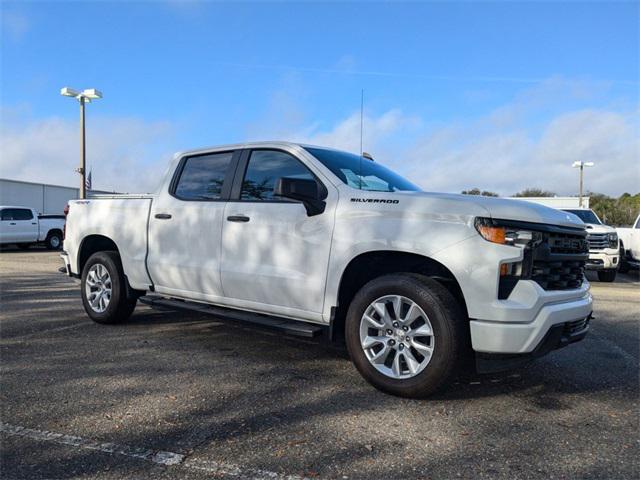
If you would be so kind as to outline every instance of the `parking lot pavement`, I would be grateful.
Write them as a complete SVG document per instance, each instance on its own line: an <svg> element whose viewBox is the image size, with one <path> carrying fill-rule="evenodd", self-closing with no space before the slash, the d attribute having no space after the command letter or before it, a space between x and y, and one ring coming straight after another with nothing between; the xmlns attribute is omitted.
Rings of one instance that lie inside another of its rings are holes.
<svg viewBox="0 0 640 480"><path fill-rule="evenodd" d="M555 352L521 370L491 376L465 375L438 397L421 401L401 399L380 393L364 382L339 348L226 323L205 315L154 311L140 305L129 323L118 326L100 326L90 321L82 309L78 287L56 271L61 263L54 252L0 252L0 330L2 422L0 426L2 479L69 478L324 478L638 478L640 474L639 374L640 281L624 275L614 284L591 283L596 305L591 333L584 341Z"/></svg>

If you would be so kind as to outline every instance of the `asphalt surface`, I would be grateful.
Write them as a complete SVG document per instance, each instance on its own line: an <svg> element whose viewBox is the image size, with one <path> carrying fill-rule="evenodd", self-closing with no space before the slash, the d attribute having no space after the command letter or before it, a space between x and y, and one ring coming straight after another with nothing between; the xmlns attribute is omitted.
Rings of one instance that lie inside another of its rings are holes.
<svg viewBox="0 0 640 480"><path fill-rule="evenodd" d="M82 309L78 286L56 271L61 264L56 253L34 250L0 252L1 455L0 475L3 479L242 478L335 478L339 479L426 478L595 478L636 479L640 477L639 365L640 335L640 282L627 274L611 285L592 281L595 309L591 333L584 341L559 350L523 369L497 375L465 375L440 396L420 401L400 399L376 391L359 376L342 349L227 323L205 315L155 311L140 305L129 323L119 326L100 326L90 321Z"/></svg>

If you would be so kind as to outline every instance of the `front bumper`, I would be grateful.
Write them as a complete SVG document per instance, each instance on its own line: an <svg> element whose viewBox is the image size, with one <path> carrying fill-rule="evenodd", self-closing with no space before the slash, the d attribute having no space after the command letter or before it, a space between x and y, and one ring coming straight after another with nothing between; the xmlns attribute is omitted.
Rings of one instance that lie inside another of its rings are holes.
<svg viewBox="0 0 640 480"><path fill-rule="evenodd" d="M469 322L473 349L477 352L508 354L523 354L533 352L553 326L570 322L579 321L589 317L593 309L593 302L586 279L579 290L553 292L544 290L532 281L520 281L507 301L494 301L494 309L501 314L495 316L493 320L474 319Z"/></svg>
<svg viewBox="0 0 640 480"><path fill-rule="evenodd" d="M588 259L584 267L589 270L600 270L617 269L619 261L619 249L603 249L605 250L591 251L590 250Z"/></svg>
<svg viewBox="0 0 640 480"><path fill-rule="evenodd" d="M533 351L529 353L519 354L502 354L476 353L476 368L479 373L492 373L516 368L525 365L534 359L543 356L552 351L566 346L572 343L582 340L588 333L591 314L583 319L555 325L551 327L543 338Z"/></svg>

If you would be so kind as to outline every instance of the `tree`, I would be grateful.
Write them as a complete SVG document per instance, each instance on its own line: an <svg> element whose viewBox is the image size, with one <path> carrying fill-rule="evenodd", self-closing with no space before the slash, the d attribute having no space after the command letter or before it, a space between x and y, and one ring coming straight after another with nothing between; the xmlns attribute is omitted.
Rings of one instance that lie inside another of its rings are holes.
<svg viewBox="0 0 640 480"><path fill-rule="evenodd" d="M553 197L557 195L553 192L537 188L527 188L513 195L515 197Z"/></svg>
<svg viewBox="0 0 640 480"><path fill-rule="evenodd" d="M616 226L631 225L634 221L640 212L640 193L633 195L625 193L616 199L603 194L590 192L588 195L590 199L589 202L590 208L596 212L596 213L604 223Z"/></svg>
<svg viewBox="0 0 640 480"><path fill-rule="evenodd" d="M460 193L470 195L478 195L492 197L496 197L500 196L497 193L489 191L482 191L478 188L474 188L470 190L464 190Z"/></svg>

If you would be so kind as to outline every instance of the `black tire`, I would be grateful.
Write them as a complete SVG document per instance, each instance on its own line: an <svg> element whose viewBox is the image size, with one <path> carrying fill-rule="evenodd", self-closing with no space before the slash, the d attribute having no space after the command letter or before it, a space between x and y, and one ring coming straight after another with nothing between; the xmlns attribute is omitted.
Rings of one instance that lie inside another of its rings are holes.
<svg viewBox="0 0 640 480"><path fill-rule="evenodd" d="M27 243L19 243L21 244L17 244L18 248L22 250L28 250L30 248L31 244Z"/></svg>
<svg viewBox="0 0 640 480"><path fill-rule="evenodd" d="M627 261L626 260L626 255L624 247L624 246L621 241L620 243L619 258L619 265L618 270L622 273L628 273L630 269L630 267Z"/></svg>
<svg viewBox="0 0 640 480"><path fill-rule="evenodd" d="M46 247L50 250L59 250L62 246L62 242L63 242L61 233L57 231L53 231L48 233L45 243Z"/></svg>
<svg viewBox="0 0 640 480"><path fill-rule="evenodd" d="M452 377L463 363L470 351L468 322L463 310L449 291L436 281L421 275L404 273L381 276L366 284L355 296L349 307L345 324L346 345L353 363L364 378L375 387L390 394L411 398L424 398L434 393ZM435 344L431 359L425 368L415 376L404 379L398 379L387 376L380 372L369 362L361 345L359 332L361 319L369 305L377 299L387 295L400 295L406 297L416 303L428 317L434 333Z"/></svg>
<svg viewBox="0 0 640 480"><path fill-rule="evenodd" d="M104 251L93 254L86 263L83 269L81 280L81 294L83 305L88 316L97 323L104 324L114 324L121 323L127 320L135 309L137 299L136 295L127 295L128 289L127 281L124 274L119 254L115 251ZM98 263L105 267L111 280L111 296L108 304L106 308L103 312L99 312L93 309L87 297L87 278L92 267Z"/></svg>
<svg viewBox="0 0 640 480"><path fill-rule="evenodd" d="M615 269L610 269L606 270L601 270L597 272L598 278L600 282L614 282L615 279L617 274L617 270Z"/></svg>

